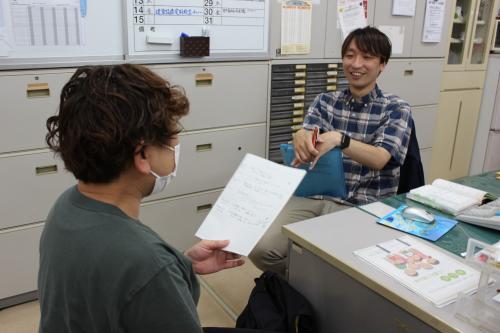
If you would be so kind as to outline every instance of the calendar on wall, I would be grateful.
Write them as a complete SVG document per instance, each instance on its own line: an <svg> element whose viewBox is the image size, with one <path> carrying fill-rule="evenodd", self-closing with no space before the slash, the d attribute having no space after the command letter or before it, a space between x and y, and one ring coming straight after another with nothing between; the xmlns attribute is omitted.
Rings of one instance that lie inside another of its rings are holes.
<svg viewBox="0 0 500 333"><path fill-rule="evenodd" d="M192 37L197 36L210 37L210 55L219 54L268 53L269 5L269 0L127 0L128 56L162 55L160 54L175 55L180 53L180 36L187 36Z"/></svg>

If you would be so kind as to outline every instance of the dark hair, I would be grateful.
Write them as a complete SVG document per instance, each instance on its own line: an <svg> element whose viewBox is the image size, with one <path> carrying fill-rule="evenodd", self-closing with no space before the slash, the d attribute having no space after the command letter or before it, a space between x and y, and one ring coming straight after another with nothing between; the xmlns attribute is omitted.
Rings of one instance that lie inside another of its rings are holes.
<svg viewBox="0 0 500 333"><path fill-rule="evenodd" d="M367 53L380 58L381 63L387 64L391 55L392 46L388 37L382 32L376 28L368 26L364 28L359 28L354 30L348 34L343 43L341 53L343 59L352 41L354 41L356 45L362 52Z"/></svg>
<svg viewBox="0 0 500 333"><path fill-rule="evenodd" d="M89 66L79 68L62 89L58 114L49 118L46 123L47 130L46 142L53 151L60 154L67 170L73 173L76 178L85 182L98 183L107 183L115 179L131 164L138 145L160 145L165 144L180 131L179 119L188 113L189 103L182 89L174 86L144 66L127 64L112 66Z"/></svg>

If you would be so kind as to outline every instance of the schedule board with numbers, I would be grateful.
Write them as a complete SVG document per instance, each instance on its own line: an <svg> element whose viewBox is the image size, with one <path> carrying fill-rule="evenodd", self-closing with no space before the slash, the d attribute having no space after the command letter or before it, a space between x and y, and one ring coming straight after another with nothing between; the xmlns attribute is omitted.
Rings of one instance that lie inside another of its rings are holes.
<svg viewBox="0 0 500 333"><path fill-rule="evenodd" d="M256 53L263 54L267 53L268 47L269 12L269 0L127 0L128 52L128 56L167 55L178 55L180 50L180 36L210 36L210 55L223 55L247 53L252 54Z"/></svg>

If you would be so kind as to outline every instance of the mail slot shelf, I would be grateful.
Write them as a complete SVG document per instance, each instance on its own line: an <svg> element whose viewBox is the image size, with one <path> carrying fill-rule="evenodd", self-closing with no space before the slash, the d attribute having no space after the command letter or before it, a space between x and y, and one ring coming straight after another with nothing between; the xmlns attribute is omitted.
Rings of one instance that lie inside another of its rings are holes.
<svg viewBox="0 0 500 333"><path fill-rule="evenodd" d="M281 153L279 149L280 144L288 142L292 140L292 134L302 127L303 120L311 103L312 103L318 94L343 89L347 83L340 63L317 63L315 64L280 64L271 66L271 86L269 131L268 154L269 159L281 163L282 161Z"/></svg>
<svg viewBox="0 0 500 333"><path fill-rule="evenodd" d="M275 151L280 149L281 144L285 143L287 142L279 142L275 143L270 143L269 146L269 150L271 151Z"/></svg>
<svg viewBox="0 0 500 333"><path fill-rule="evenodd" d="M295 64L273 65L272 68L272 73L278 73L296 71L325 71L329 70L342 69L341 64L337 63L318 63L314 64Z"/></svg>
<svg viewBox="0 0 500 333"><path fill-rule="evenodd" d="M284 126L282 127L276 127L270 128L270 135L273 136L279 134L290 134L290 135L294 132L295 132L294 128L293 128L290 126Z"/></svg>
<svg viewBox="0 0 500 333"><path fill-rule="evenodd" d="M276 81L276 80L271 82L271 89L282 88L288 88L305 86L306 80L304 79L297 79L295 80L288 80Z"/></svg>
<svg viewBox="0 0 500 333"><path fill-rule="evenodd" d="M269 144L278 143L287 143L292 141L293 139L293 137L291 133L287 133L283 134L276 134L272 137L270 138L269 143Z"/></svg>
<svg viewBox="0 0 500 333"><path fill-rule="evenodd" d="M273 74L276 73L291 72L296 71L305 71L307 67L307 64L285 64L283 65L273 65L272 68L272 72Z"/></svg>
<svg viewBox="0 0 500 333"><path fill-rule="evenodd" d="M290 96L292 95L283 96L271 97L271 104L285 104L293 102L303 102L305 98L306 97L302 94L298 95L296 95Z"/></svg>
<svg viewBox="0 0 500 333"><path fill-rule="evenodd" d="M294 110L290 111L287 111L271 112L270 119L272 121L274 120L294 118L303 116L306 113L302 110Z"/></svg>
<svg viewBox="0 0 500 333"><path fill-rule="evenodd" d="M298 103L299 102L304 104L302 109L306 110L309 108L309 104L313 101L318 94L322 92L326 92L329 90L325 89L317 92L313 92L312 94L305 95L307 94L301 94L281 96L272 96L271 99L271 104L272 106L282 104ZM338 91L338 85L336 88L337 88Z"/></svg>
<svg viewBox="0 0 500 333"><path fill-rule="evenodd" d="M302 125L303 121L303 117L297 117L295 118L281 119L277 120L273 120L270 122L270 126L273 127L285 126Z"/></svg>
<svg viewBox="0 0 500 333"><path fill-rule="evenodd" d="M284 96L303 95L305 92L305 87L294 87L296 88L277 89L272 89L271 94L271 96Z"/></svg>
<svg viewBox="0 0 500 333"><path fill-rule="evenodd" d="M303 102L298 102L296 103L291 103L279 104L271 105L271 117L272 117L274 113L297 110L304 110L305 103Z"/></svg>
<svg viewBox="0 0 500 333"><path fill-rule="evenodd" d="M283 163L283 159L280 150L269 151L269 160L270 160L277 163Z"/></svg>

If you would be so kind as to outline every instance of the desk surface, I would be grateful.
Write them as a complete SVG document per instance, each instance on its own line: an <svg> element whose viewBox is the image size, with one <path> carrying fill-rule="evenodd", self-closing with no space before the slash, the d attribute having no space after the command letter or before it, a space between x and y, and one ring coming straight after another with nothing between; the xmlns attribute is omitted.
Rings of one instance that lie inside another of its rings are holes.
<svg viewBox="0 0 500 333"><path fill-rule="evenodd" d="M469 238L473 238L491 244L500 241L500 231L486 228L459 221L456 226L434 243L438 246L456 255L466 251L467 243ZM500 198L500 180L495 179L495 172L490 172L479 175L461 178L453 181L461 184L479 189L490 193ZM406 198L406 193L382 200L382 202L396 208L403 204L411 206L421 207L436 214L447 216L454 219L454 217L444 213Z"/></svg>
<svg viewBox="0 0 500 333"><path fill-rule="evenodd" d="M375 221L375 217L356 208L351 208L345 210L285 226L282 230L286 236L296 243L376 292L421 320L440 331L447 332L477 332L474 327L454 317L454 304L441 308L437 308L393 279L353 254L353 251L371 246L401 236L402 232L379 225ZM429 245L440 249L431 243Z"/></svg>

